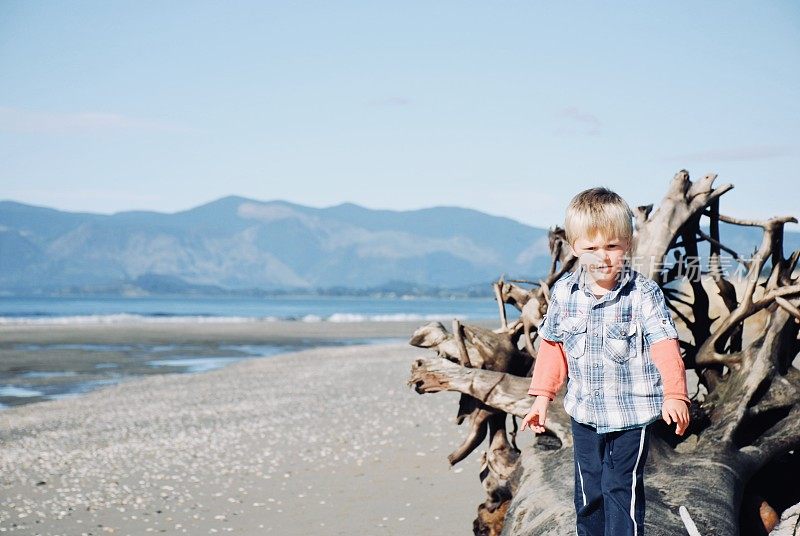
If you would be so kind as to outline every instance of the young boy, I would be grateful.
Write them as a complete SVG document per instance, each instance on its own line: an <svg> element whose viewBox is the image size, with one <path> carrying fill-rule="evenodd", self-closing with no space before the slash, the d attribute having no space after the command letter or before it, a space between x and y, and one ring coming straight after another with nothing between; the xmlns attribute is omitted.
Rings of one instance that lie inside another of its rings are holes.
<svg viewBox="0 0 800 536"><path fill-rule="evenodd" d="M564 400L565 411L570 415L574 445L576 532L579 536L643 536L645 505L643 476L652 424L661 417L668 423L676 422L676 434L683 435L689 421L685 371L678 346L678 334L658 284L632 268L626 260L633 239L632 214L626 202L617 194L605 188L592 188L576 195L567 208L565 222L566 238L579 261L577 269L559 278L550 289L550 304L538 330L541 342L528 394L536 396L533 406L523 422L522 429L529 425L534 433L543 433L548 407L568 375L569 380Z"/></svg>

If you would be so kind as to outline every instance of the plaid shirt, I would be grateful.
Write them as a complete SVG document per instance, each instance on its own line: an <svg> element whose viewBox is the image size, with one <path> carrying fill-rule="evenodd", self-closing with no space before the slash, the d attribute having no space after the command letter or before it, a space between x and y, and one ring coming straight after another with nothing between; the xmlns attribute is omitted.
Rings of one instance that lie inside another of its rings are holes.
<svg viewBox="0 0 800 536"><path fill-rule="evenodd" d="M661 376L650 356L650 346L663 339L678 338L677 330L666 305L662 290L655 281L634 270L626 261L614 288L598 299L586 284L587 273L582 265L575 271L565 274L554 283L551 290L551 302L539 328L539 335L544 339L562 343L567 358L568 382L564 403L565 411L577 421L596 427L598 434L639 427L659 419L664 398Z"/></svg>

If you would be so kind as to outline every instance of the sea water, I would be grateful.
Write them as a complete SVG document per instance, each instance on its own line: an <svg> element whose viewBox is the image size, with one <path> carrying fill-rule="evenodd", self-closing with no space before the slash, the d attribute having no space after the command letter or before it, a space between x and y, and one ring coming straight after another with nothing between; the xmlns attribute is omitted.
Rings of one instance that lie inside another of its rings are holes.
<svg viewBox="0 0 800 536"><path fill-rule="evenodd" d="M420 320L481 319L497 317L497 307L493 298L455 298L451 299L404 297L393 298L306 296L288 296L261 298L251 297L151 297L95 297L0 297L0 324L126 322L130 321L163 322L192 320L197 321L233 322L263 320L295 320L311 322L322 321L338 322Z"/></svg>

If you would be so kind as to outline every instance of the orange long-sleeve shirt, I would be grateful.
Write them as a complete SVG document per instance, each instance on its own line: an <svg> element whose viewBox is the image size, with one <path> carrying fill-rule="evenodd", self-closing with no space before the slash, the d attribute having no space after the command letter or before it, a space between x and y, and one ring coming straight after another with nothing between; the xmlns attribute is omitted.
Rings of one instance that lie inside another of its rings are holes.
<svg viewBox="0 0 800 536"><path fill-rule="evenodd" d="M553 400L566 379L568 370L566 357L562 343L541 339L541 343L538 353L528 394L536 396L543 395ZM691 403L688 397L685 368L683 364L677 339L670 338L655 342L650 348L650 354L661 376L665 400L672 399L682 400L688 404Z"/></svg>

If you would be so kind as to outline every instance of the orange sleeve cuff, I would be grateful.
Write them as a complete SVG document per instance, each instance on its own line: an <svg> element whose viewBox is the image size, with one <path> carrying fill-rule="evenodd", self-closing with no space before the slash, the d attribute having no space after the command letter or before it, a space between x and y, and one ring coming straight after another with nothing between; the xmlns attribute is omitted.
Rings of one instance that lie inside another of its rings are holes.
<svg viewBox="0 0 800 536"><path fill-rule="evenodd" d="M541 341L536 359L530 387L527 394L536 396L543 395L548 397L552 401L563 384L567 374L567 365L566 356L561 342L553 342L546 339L540 339Z"/></svg>
<svg viewBox="0 0 800 536"><path fill-rule="evenodd" d="M677 399L692 404L688 396L686 378L686 372L680 352L679 344L677 339L671 338L659 341L653 344L650 349L652 358L662 378L664 397L665 400L672 399Z"/></svg>

